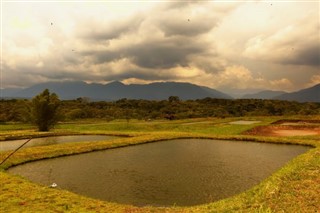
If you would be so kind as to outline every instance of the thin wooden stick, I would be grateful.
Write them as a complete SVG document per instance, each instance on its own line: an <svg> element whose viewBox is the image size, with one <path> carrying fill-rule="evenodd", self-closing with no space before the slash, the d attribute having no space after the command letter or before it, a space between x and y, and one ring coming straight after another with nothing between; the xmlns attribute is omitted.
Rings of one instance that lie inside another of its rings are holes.
<svg viewBox="0 0 320 213"><path fill-rule="evenodd" d="M21 148L31 140L33 138L28 139L25 143L24 143L21 145L15 150L4 159L0 164L1 165L10 157Z"/></svg>

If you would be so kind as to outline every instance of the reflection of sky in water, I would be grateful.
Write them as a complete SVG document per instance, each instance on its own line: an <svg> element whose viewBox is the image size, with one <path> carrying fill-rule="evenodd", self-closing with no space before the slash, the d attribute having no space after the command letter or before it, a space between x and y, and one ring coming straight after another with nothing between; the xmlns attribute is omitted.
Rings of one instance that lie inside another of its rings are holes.
<svg viewBox="0 0 320 213"><path fill-rule="evenodd" d="M60 188L69 190L83 195L108 201L141 206L146 205L162 206L177 205L186 206L206 203L225 198L244 191L257 184L278 169L295 156L307 151L310 147L291 145L286 145L246 142L239 142L197 139L176 140L166 141L108 150L33 162L9 169L10 173L19 174L33 181L49 186L53 183L57 183Z"/></svg>
<svg viewBox="0 0 320 213"><path fill-rule="evenodd" d="M40 146L57 144L64 143L73 142L98 141L107 140L115 138L114 136L96 135L76 135L72 136L61 136L51 137L35 138L30 141L22 147L29 147ZM16 140L6 141L0 142L0 151L2 151L13 150L17 148L27 141L29 139L25 139L21 140Z"/></svg>

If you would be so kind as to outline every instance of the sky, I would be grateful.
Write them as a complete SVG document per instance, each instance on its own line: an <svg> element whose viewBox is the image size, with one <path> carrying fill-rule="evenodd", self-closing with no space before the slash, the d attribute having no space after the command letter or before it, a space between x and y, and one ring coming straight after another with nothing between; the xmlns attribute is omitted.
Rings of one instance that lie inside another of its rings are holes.
<svg viewBox="0 0 320 213"><path fill-rule="evenodd" d="M235 93L243 91L270 90L294 91L312 86L320 82L320 1L314 1L202 1L49 1L11 1L1 0L1 88L19 88L50 81L84 81L88 83L107 83L113 81L120 81L126 84L136 83L141 84L166 81L187 82Z"/></svg>

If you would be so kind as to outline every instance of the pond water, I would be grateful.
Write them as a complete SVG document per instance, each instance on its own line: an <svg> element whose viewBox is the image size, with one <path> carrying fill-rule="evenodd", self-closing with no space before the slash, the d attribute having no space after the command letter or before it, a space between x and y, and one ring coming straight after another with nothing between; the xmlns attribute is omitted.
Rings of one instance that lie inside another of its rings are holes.
<svg viewBox="0 0 320 213"><path fill-rule="evenodd" d="M85 142L93 141L91 142L98 141L107 140L111 139L116 138L115 136L97 135L74 135L72 136L59 136L49 137L35 138L31 140L26 144L22 147L24 148L29 147L40 146L57 144L73 142ZM14 150L16 149L28 140L29 139L24 139L22 140L16 140L4 141L0 142L0 151Z"/></svg>
<svg viewBox="0 0 320 213"><path fill-rule="evenodd" d="M286 145L246 142L225 141L201 139L180 139L139 145L58 158L29 163L9 169L9 173L22 175L35 182L49 186L53 183L57 183L57 188L66 189L73 192L102 200L140 206L150 205L155 206L187 206L211 202L234 195L252 187L270 175L294 157L309 150L309 147L294 145Z"/></svg>

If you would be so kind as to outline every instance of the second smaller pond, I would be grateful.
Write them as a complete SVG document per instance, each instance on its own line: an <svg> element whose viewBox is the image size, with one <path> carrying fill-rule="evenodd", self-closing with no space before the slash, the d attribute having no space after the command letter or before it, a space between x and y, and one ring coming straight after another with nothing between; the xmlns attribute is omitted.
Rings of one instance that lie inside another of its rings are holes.
<svg viewBox="0 0 320 213"><path fill-rule="evenodd" d="M249 125L253 124L260 123L260 121L251 121L243 120L239 120L237 121L229 122L229 124L244 125Z"/></svg>
<svg viewBox="0 0 320 213"><path fill-rule="evenodd" d="M71 136L57 136L51 137L35 138L33 139L23 146L23 148L30 147L38 146L51 145L64 143L75 142L90 142L108 140L116 138L116 136L98 135L73 135ZM17 148L27 141L27 139L22 139L24 140L18 140L4 141L0 142L0 151L5 151L18 149Z"/></svg>

